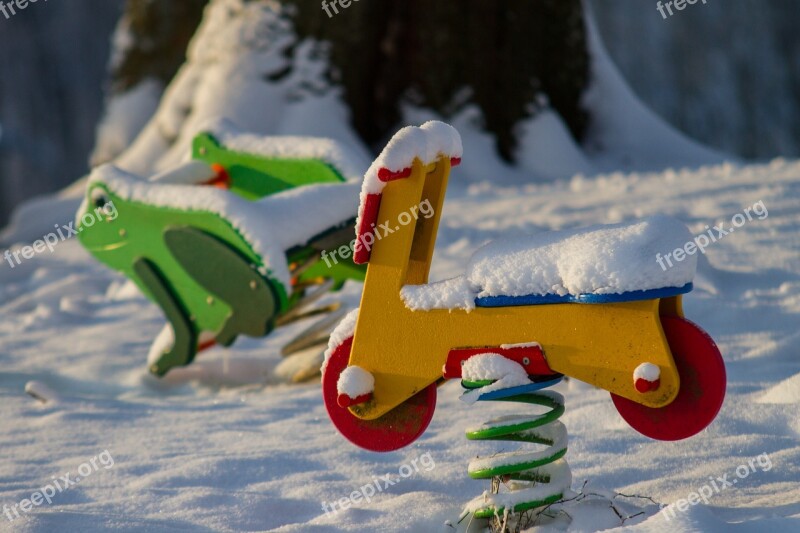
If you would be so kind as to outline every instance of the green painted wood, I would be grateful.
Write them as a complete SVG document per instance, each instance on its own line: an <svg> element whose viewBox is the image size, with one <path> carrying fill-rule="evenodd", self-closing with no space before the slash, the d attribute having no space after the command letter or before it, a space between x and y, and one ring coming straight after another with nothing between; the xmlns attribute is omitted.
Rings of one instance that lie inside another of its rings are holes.
<svg viewBox="0 0 800 533"><path fill-rule="evenodd" d="M150 293L164 312L174 331L174 342L172 347L161 355L159 359L150 366L150 372L159 376L163 376L172 368L189 364L193 360L196 353L198 334L190 317L177 298L169 288L168 284L159 272L156 266L146 259L140 258L134 261L133 268L142 284L147 287Z"/></svg>
<svg viewBox="0 0 800 533"><path fill-rule="evenodd" d="M272 284L259 273L250 260L216 237L192 227L168 227L164 233L164 240L171 253L189 276L205 291L205 303L208 308L225 303L229 313L216 334L216 341L225 346L232 344L238 335L242 334L253 337L265 336L273 327L275 317L280 309L279 299Z"/></svg>
<svg viewBox="0 0 800 533"><path fill-rule="evenodd" d="M193 138L192 159L204 161L209 164L218 164L224 167L231 179L231 191L249 199L256 199L299 186L317 183L336 183L345 181L339 170L319 159L303 158L272 158L230 150L222 145L214 136L208 133L202 133Z"/></svg>

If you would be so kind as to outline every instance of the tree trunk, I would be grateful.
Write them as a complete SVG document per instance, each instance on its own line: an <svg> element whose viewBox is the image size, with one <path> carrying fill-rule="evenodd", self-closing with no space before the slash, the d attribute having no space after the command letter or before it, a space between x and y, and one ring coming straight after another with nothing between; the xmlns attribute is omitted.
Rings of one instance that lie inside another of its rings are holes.
<svg viewBox="0 0 800 533"><path fill-rule="evenodd" d="M368 143L377 144L399 123L401 103L408 102L433 109L447 116L469 104L474 104L482 111L485 128L495 136L499 153L507 160L512 160L515 146L515 127L523 119L532 115L547 101L562 117L576 139L580 140L588 118L580 105L581 94L588 83L589 63L581 0L460 0L456 2L431 2L427 0L406 0L389 2L361 1L335 14L329 1L328 15L318 0L285 0L296 6L295 25L300 36L311 36L331 43L331 79L343 85L355 128Z"/></svg>
<svg viewBox="0 0 800 533"><path fill-rule="evenodd" d="M581 0L460 0L456 2L433 2L429 0L355 1L346 9L327 1L328 11L316 0L283 0L294 8L293 22L299 39L311 37L329 44L330 58L329 80L342 86L355 131L369 144L376 147L400 125L402 104L408 103L438 111L446 118L468 105L476 105L482 113L485 129L495 136L498 153L508 161L514 160L516 126L547 104L560 114L575 138L580 141L588 119L579 102L589 78L589 61ZM113 70L113 91L123 92L150 77L168 83L185 57L186 45L200 21L207 0L187 0L183 2L155 2L148 0L128 0L125 18L133 43L119 54Z"/></svg>

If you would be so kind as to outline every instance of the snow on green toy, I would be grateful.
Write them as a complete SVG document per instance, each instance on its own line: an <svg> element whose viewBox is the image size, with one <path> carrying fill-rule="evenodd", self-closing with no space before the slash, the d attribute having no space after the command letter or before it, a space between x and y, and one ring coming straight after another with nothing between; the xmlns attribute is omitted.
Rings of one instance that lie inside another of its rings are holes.
<svg viewBox="0 0 800 533"><path fill-rule="evenodd" d="M99 260L134 281L144 294L160 306L169 322L153 344L148 359L149 371L161 377L174 367L190 364L198 351L217 343L229 347L239 335L258 337L268 334L274 327L325 311L343 313L334 306L309 311L305 308L331 289L339 288L347 279L363 279L363 268L345 260L329 266L319 258L324 250L350 242L359 184L343 180L356 171L358 159L328 139L305 139L224 133L220 135L200 134L194 141L192 161L146 180L108 164L95 170L89 178L86 197L77 217L99 206L113 205L116 217L88 227L78 226L80 242ZM326 341L330 318L313 327L291 344L305 348Z"/></svg>

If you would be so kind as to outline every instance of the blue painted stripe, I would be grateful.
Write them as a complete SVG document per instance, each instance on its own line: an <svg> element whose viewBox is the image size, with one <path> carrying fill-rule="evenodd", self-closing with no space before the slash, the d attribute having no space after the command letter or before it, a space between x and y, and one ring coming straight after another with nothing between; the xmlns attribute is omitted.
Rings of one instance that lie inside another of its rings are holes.
<svg viewBox="0 0 800 533"><path fill-rule="evenodd" d="M592 294L566 295L562 296L556 294L512 296L493 296L479 297L475 299L476 307L499 307L564 303L604 304L665 298L687 293L694 289L691 282L681 287L668 287L656 289L631 291L617 294Z"/></svg>
<svg viewBox="0 0 800 533"><path fill-rule="evenodd" d="M551 387L559 383L563 378L563 376L559 376L551 380L539 382L533 382L528 384L507 388L486 392L482 394L478 397L478 401L484 401L495 400L512 396L536 391Z"/></svg>

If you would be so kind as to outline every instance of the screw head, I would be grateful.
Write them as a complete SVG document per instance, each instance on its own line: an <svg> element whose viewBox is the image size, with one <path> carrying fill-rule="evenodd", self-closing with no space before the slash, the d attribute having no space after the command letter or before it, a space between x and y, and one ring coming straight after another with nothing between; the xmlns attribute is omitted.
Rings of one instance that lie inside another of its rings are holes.
<svg viewBox="0 0 800 533"><path fill-rule="evenodd" d="M212 305L215 303L215 299L211 296L208 296L206 300L206 301L208 305Z"/></svg>
<svg viewBox="0 0 800 533"><path fill-rule="evenodd" d="M524 357L522 361L523 365L526 366L530 364L530 359L528 357Z"/></svg>
<svg viewBox="0 0 800 533"><path fill-rule="evenodd" d="M249 283L249 287L253 290L256 290L258 286L257 282L255 280L251 280Z"/></svg>

